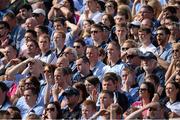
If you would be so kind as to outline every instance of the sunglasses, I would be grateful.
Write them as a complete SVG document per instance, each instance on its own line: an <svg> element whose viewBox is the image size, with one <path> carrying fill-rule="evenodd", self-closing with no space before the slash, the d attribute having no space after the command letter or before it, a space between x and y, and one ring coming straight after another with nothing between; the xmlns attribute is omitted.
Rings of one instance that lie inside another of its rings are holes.
<svg viewBox="0 0 180 120"><path fill-rule="evenodd" d="M147 91L147 88L140 88L139 91Z"/></svg>
<svg viewBox="0 0 180 120"><path fill-rule="evenodd" d="M78 48L79 50L80 46L73 46L73 48Z"/></svg>
<svg viewBox="0 0 180 120"><path fill-rule="evenodd" d="M55 109L56 108L46 108L46 111L53 111L54 113Z"/></svg>
<svg viewBox="0 0 180 120"><path fill-rule="evenodd" d="M179 52L179 50L177 49L173 50L172 49L172 53Z"/></svg>
<svg viewBox="0 0 180 120"><path fill-rule="evenodd" d="M124 47L122 47L122 51L125 51L129 49L130 48Z"/></svg>
<svg viewBox="0 0 180 120"><path fill-rule="evenodd" d="M93 30L95 31L91 31L91 35L92 33L96 34L101 31L97 31Z"/></svg>

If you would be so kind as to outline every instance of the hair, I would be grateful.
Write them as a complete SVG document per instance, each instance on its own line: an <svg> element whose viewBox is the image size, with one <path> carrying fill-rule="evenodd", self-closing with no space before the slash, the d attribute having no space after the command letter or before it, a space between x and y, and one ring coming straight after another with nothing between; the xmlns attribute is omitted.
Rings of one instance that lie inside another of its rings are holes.
<svg viewBox="0 0 180 120"><path fill-rule="evenodd" d="M49 32L48 27L47 27L43 25L38 25L34 28L36 28L40 29L42 33L48 34Z"/></svg>
<svg viewBox="0 0 180 120"><path fill-rule="evenodd" d="M87 76L86 81L95 86L96 86L100 83L99 78L94 76L89 76L91 77L88 77Z"/></svg>
<svg viewBox="0 0 180 120"><path fill-rule="evenodd" d="M6 84L5 83L0 81L0 90L1 88L2 92L5 92L9 90Z"/></svg>
<svg viewBox="0 0 180 120"><path fill-rule="evenodd" d="M55 101L56 102L51 102L45 105L46 109L48 105L51 104L52 104L56 107L57 113L56 119L60 119L62 116L61 110L59 102Z"/></svg>
<svg viewBox="0 0 180 120"><path fill-rule="evenodd" d="M179 43L174 43L172 44L172 48L175 48L180 49L180 43L178 42Z"/></svg>
<svg viewBox="0 0 180 120"><path fill-rule="evenodd" d="M176 14L177 13L177 9L173 6L168 6L162 11L166 12L167 11L171 13L172 14Z"/></svg>
<svg viewBox="0 0 180 120"><path fill-rule="evenodd" d="M31 35L35 38L37 38L37 34L36 31L32 30L28 29L30 30L28 30L24 33L28 33L33 34Z"/></svg>
<svg viewBox="0 0 180 120"><path fill-rule="evenodd" d="M10 106L10 107L7 108L9 109L13 109L11 110L16 111L20 113L21 113L20 109L18 107L14 106Z"/></svg>
<svg viewBox="0 0 180 120"><path fill-rule="evenodd" d="M55 22L59 22L63 25L61 26L65 26L65 21L67 20L63 17L56 17L53 19L53 23Z"/></svg>
<svg viewBox="0 0 180 120"><path fill-rule="evenodd" d="M89 46L88 47L87 45L86 50L89 48L90 49L96 50L94 51L99 52L98 49L98 47L91 45Z"/></svg>
<svg viewBox="0 0 180 120"><path fill-rule="evenodd" d="M151 33L151 29L147 28L142 28L142 27L137 31L140 32L147 32L145 33L150 34Z"/></svg>
<svg viewBox="0 0 180 120"><path fill-rule="evenodd" d="M132 21L131 9L130 9L128 5L119 5L118 8L118 14L124 14L125 15L127 20L128 20L128 22Z"/></svg>
<svg viewBox="0 0 180 120"><path fill-rule="evenodd" d="M67 47L64 49L69 49L72 53L75 58L77 58L77 50L76 52L75 48L71 47Z"/></svg>
<svg viewBox="0 0 180 120"><path fill-rule="evenodd" d="M26 88L25 91L30 90L32 93L34 97L35 94L38 98L39 91L36 91L38 90L34 87L28 87L30 88Z"/></svg>
<svg viewBox="0 0 180 120"><path fill-rule="evenodd" d="M119 79L117 75L116 74L112 72L109 72L105 74L103 78L103 81L112 81L113 84L116 84L117 83Z"/></svg>
<svg viewBox="0 0 180 120"><path fill-rule="evenodd" d="M129 48L136 48L138 46L136 42L132 39L130 39L126 40L123 44L125 44L125 43L130 45L131 47Z"/></svg>
<svg viewBox="0 0 180 120"><path fill-rule="evenodd" d="M79 39L73 42L76 43L80 43L83 47L87 45L86 44L83 40L84 39Z"/></svg>
<svg viewBox="0 0 180 120"><path fill-rule="evenodd" d="M124 16L126 20L130 19L128 18L129 16L127 15L129 14L124 11L119 11L114 18L115 20L116 18L116 16Z"/></svg>
<svg viewBox="0 0 180 120"><path fill-rule="evenodd" d="M32 84L33 84L39 94L40 90L40 83L37 77L33 76L30 77L25 80L30 80Z"/></svg>
<svg viewBox="0 0 180 120"><path fill-rule="evenodd" d="M15 111L11 113L10 112L11 119L22 119L20 112L16 111Z"/></svg>
<svg viewBox="0 0 180 120"><path fill-rule="evenodd" d="M145 84L146 85L148 93L150 94L149 98L151 101L154 96L155 90L155 89L154 85L152 83L148 82L144 82L140 85Z"/></svg>
<svg viewBox="0 0 180 120"><path fill-rule="evenodd" d="M160 81L158 76L154 74L149 74L145 79L145 80L148 79L153 79L155 84L158 85L160 84Z"/></svg>
<svg viewBox="0 0 180 120"><path fill-rule="evenodd" d="M173 81L171 81L167 83L166 86L169 84L171 84L175 86L175 88L179 90L176 96L176 101L179 101L180 99L180 86L177 82Z"/></svg>
<svg viewBox="0 0 180 120"><path fill-rule="evenodd" d="M112 100L114 97L114 95L112 91L106 90L102 90L101 93L102 95L102 93L107 94L109 95Z"/></svg>
<svg viewBox="0 0 180 120"><path fill-rule="evenodd" d="M64 74L67 75L65 74L69 75L73 74L72 69L69 67L65 67L65 68L67 71L68 72Z"/></svg>
<svg viewBox="0 0 180 120"><path fill-rule="evenodd" d="M4 25L5 28L9 30L10 30L10 25L8 23L4 21L0 21L0 25Z"/></svg>
<svg viewBox="0 0 180 120"><path fill-rule="evenodd" d="M115 12L118 11L117 10L117 6L118 8L117 2L116 2L112 0L109 0L105 3L107 4L108 3L113 4ZM117 13L115 13L115 14L116 14Z"/></svg>
<svg viewBox="0 0 180 120"><path fill-rule="evenodd" d="M29 42L33 42L36 47L39 48L38 42L35 40L28 40L27 43Z"/></svg>
<svg viewBox="0 0 180 120"><path fill-rule="evenodd" d="M61 30L58 30L54 32L54 34L57 33L62 35L62 39L63 37L65 40L66 36L65 32Z"/></svg>
<svg viewBox="0 0 180 120"><path fill-rule="evenodd" d="M16 19L16 17L14 13L10 12L6 13L3 17L3 18L8 17L11 19Z"/></svg>
<svg viewBox="0 0 180 120"><path fill-rule="evenodd" d="M22 5L19 9L19 10L22 9L27 9L25 10L29 11L31 10L32 12L32 8L30 4L26 4Z"/></svg>
<svg viewBox="0 0 180 120"><path fill-rule="evenodd" d="M108 45L111 44L119 51L121 50L121 48L118 42L114 41L112 41L108 43Z"/></svg>
<svg viewBox="0 0 180 120"><path fill-rule="evenodd" d="M45 34L41 34L38 38L38 42L40 37L45 38L47 38L50 43L50 36L48 34L44 33Z"/></svg>
<svg viewBox="0 0 180 120"><path fill-rule="evenodd" d="M119 5L123 5L121 4L125 5L129 5L130 4L130 0L117 0L117 4Z"/></svg>
<svg viewBox="0 0 180 120"><path fill-rule="evenodd" d="M117 104L113 104L107 108L110 110L112 109L110 107L113 106L112 108L113 111L111 112L115 112L118 116L121 115L121 117L123 113L123 109L119 104L115 103Z"/></svg>
<svg viewBox="0 0 180 120"><path fill-rule="evenodd" d="M85 56L81 56L83 57L78 57L77 60L82 59L84 63L90 63L89 59Z"/></svg>
<svg viewBox="0 0 180 120"><path fill-rule="evenodd" d="M58 67L54 70L56 71L64 73L63 74L63 75L67 75L68 73L67 69L64 67Z"/></svg>
<svg viewBox="0 0 180 120"><path fill-rule="evenodd" d="M10 113L6 110L0 110L0 119L8 119L6 118L4 117L7 116L5 117L10 116Z"/></svg>
<svg viewBox="0 0 180 120"><path fill-rule="evenodd" d="M96 28L100 30L101 31L103 31L103 29L102 25L98 24L95 24L91 25L91 28Z"/></svg>
<svg viewBox="0 0 180 120"><path fill-rule="evenodd" d="M161 26L157 28L157 30L161 30L165 32L165 34L166 34L170 35L171 33L169 29L164 26Z"/></svg>
<svg viewBox="0 0 180 120"><path fill-rule="evenodd" d="M134 73L135 72L134 69L133 69L130 67L126 67L121 71L125 71L129 74L130 73Z"/></svg>
<svg viewBox="0 0 180 120"><path fill-rule="evenodd" d="M150 0L152 1L148 1L148 5L150 5L154 10L154 15L157 19L160 14L162 10L162 8L161 3L157 0Z"/></svg>
<svg viewBox="0 0 180 120"><path fill-rule="evenodd" d="M91 25L96 23L94 21L90 19L87 19L83 21L86 21Z"/></svg>
<svg viewBox="0 0 180 120"><path fill-rule="evenodd" d="M92 109L96 111L96 105L95 101L91 100L85 100L82 104L82 106L91 106Z"/></svg>
<svg viewBox="0 0 180 120"><path fill-rule="evenodd" d="M40 120L40 116L36 115L38 114L32 113L30 114L28 114L26 118L26 120L32 120L37 119L35 120Z"/></svg>
<svg viewBox="0 0 180 120"><path fill-rule="evenodd" d="M52 64L47 64L43 67L45 68L46 66L50 71L50 72L54 73L54 72L56 68L56 66Z"/></svg>
<svg viewBox="0 0 180 120"><path fill-rule="evenodd" d="M73 86L77 89L82 92L82 101L81 102L85 101L86 99L89 95L87 92L86 87L82 82L78 82L73 85Z"/></svg>
<svg viewBox="0 0 180 120"><path fill-rule="evenodd" d="M149 5L144 5L140 8L144 8L153 13L154 13L154 12L153 8Z"/></svg>

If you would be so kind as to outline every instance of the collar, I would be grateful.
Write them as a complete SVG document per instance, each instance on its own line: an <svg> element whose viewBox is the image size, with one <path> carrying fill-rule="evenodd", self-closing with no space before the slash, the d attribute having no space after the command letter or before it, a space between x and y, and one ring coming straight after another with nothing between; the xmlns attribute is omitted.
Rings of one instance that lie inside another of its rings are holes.
<svg viewBox="0 0 180 120"><path fill-rule="evenodd" d="M47 56L51 54L53 52L50 50L43 55L46 56ZM42 57L42 53L40 53L40 57Z"/></svg>
<svg viewBox="0 0 180 120"><path fill-rule="evenodd" d="M112 66L111 66L111 62L109 65L110 66L113 67L114 66L121 63L123 61L120 59Z"/></svg>

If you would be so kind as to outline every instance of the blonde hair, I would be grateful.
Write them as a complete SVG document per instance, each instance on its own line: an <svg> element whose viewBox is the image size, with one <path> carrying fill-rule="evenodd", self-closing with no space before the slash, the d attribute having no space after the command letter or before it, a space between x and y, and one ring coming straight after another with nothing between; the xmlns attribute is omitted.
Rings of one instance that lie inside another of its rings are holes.
<svg viewBox="0 0 180 120"><path fill-rule="evenodd" d="M132 21L132 16L130 7L127 5L119 5L117 11L118 13L122 13L127 14L128 18L128 22Z"/></svg>
<svg viewBox="0 0 180 120"><path fill-rule="evenodd" d="M162 10L162 7L159 1L157 0L149 0L148 5L150 5L154 10L154 15L157 19L160 14Z"/></svg>

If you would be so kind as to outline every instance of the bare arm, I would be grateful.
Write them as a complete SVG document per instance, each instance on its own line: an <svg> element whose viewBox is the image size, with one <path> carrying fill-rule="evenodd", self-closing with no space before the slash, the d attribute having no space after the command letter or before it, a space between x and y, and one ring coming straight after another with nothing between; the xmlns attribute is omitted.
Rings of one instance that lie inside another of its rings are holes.
<svg viewBox="0 0 180 120"><path fill-rule="evenodd" d="M160 66L161 66L165 69L167 70L170 64L166 61L162 59L159 57L157 57L158 62Z"/></svg>
<svg viewBox="0 0 180 120"><path fill-rule="evenodd" d="M170 77L173 72L175 61L176 60L172 59L170 64L165 75L165 80L167 81Z"/></svg>
<svg viewBox="0 0 180 120"><path fill-rule="evenodd" d="M71 32L71 33L73 37L77 35L80 31L80 30L79 26L69 22L70 21L66 21L67 28L68 27L70 27L72 31Z"/></svg>

